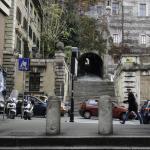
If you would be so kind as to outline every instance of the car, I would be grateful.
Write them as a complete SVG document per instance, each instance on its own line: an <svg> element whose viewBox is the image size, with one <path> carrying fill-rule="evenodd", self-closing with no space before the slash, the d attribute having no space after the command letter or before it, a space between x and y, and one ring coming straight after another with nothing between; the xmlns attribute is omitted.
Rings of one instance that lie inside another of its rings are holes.
<svg viewBox="0 0 150 150"><path fill-rule="evenodd" d="M86 119L90 119L92 115L93 116L98 116L98 100L94 99L90 99L86 100L81 103L80 102L79 114ZM116 118L122 120L124 119L127 111L127 110L128 109L123 106L119 106L116 102L112 102L112 112L113 118ZM130 114L129 118L133 118L133 116L134 115Z"/></svg>
<svg viewBox="0 0 150 150"><path fill-rule="evenodd" d="M45 102L44 102L38 98L34 96L26 95L25 98L31 101L31 102L34 106L33 111L33 115L36 116L45 116L46 114L47 103ZM17 106L16 104L17 115L21 114L22 102L23 101L18 101Z"/></svg>
<svg viewBox="0 0 150 150"><path fill-rule="evenodd" d="M44 95L39 95L41 96L35 96L44 102L47 102L48 101L48 97Z"/></svg>
<svg viewBox="0 0 150 150"><path fill-rule="evenodd" d="M25 98L31 101L32 104L34 104L33 112L33 116L46 116L47 103L47 99L46 102L44 99L44 102L42 98L42 100L39 98L35 96L26 95ZM17 115L21 114L21 111L22 101L18 101L16 108L17 110ZM64 107L63 108L63 103L61 103L61 107L60 110L61 116L65 116L64 115L66 111Z"/></svg>
<svg viewBox="0 0 150 150"><path fill-rule="evenodd" d="M140 112L143 119L143 123L146 124L150 124L150 100L145 100L144 104L141 106Z"/></svg>
<svg viewBox="0 0 150 150"><path fill-rule="evenodd" d="M62 116L66 115L64 114L68 112L67 111L65 104L66 103L61 102L61 109L60 107L61 116Z"/></svg>

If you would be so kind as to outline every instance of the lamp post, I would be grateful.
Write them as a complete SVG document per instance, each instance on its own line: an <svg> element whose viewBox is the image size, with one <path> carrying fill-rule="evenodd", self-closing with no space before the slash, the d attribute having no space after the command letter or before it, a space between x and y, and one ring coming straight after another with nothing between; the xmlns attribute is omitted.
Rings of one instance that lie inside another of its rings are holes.
<svg viewBox="0 0 150 150"><path fill-rule="evenodd" d="M77 76L77 62L78 52L78 48L76 47L72 47L72 51L71 62L71 102L70 117L70 122L74 122L74 76Z"/></svg>
<svg viewBox="0 0 150 150"><path fill-rule="evenodd" d="M71 86L72 84L71 89L71 103L70 116L70 122L74 122L74 77L72 73L71 75Z"/></svg>

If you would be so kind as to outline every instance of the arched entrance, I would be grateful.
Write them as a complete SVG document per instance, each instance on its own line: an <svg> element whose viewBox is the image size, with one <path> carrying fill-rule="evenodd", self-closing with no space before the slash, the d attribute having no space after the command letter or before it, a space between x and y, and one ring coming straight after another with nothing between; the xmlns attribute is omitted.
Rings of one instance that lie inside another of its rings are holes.
<svg viewBox="0 0 150 150"><path fill-rule="evenodd" d="M86 75L93 76L97 76L101 78L103 78L103 62L100 56L94 53L90 52L86 53L85 53L80 56L78 60L78 76L82 76Z"/></svg>

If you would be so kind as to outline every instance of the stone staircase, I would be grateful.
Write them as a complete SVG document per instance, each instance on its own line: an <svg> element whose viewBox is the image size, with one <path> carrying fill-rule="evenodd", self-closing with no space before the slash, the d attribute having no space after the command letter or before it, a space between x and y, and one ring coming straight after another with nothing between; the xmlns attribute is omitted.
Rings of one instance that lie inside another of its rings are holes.
<svg viewBox="0 0 150 150"><path fill-rule="evenodd" d="M109 81L101 80L77 80L75 81L74 82L74 113L75 115L79 115L78 110L79 110L79 106L82 101L88 99L95 99L93 98L97 99L101 96L104 95L108 95L112 97L116 96L115 95L114 88L114 83Z"/></svg>
<svg viewBox="0 0 150 150"><path fill-rule="evenodd" d="M67 136L69 137L59 136L47 136L31 137L25 136L19 137L15 136L13 137L9 137L5 136L7 137L0 137L0 149L5 150L22 150L20 149L28 150L39 149L37 150L60 149L75 149L86 149L84 150L91 149L89 150L96 149L108 149L106 150L114 149L121 150L119 149L128 150L132 150L130 149L139 150L145 150L150 148L150 138L148 137L135 137L125 136L127 137L119 136L114 137L112 136L104 136L90 137L92 136L86 137L73 137Z"/></svg>

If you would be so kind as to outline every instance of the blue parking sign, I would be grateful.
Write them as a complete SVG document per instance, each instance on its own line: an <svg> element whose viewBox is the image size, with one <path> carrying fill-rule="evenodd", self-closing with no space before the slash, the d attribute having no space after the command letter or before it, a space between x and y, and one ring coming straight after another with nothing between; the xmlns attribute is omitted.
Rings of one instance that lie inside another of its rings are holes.
<svg viewBox="0 0 150 150"><path fill-rule="evenodd" d="M28 58L19 58L18 61L18 67L19 71L29 71L30 69L30 59Z"/></svg>

